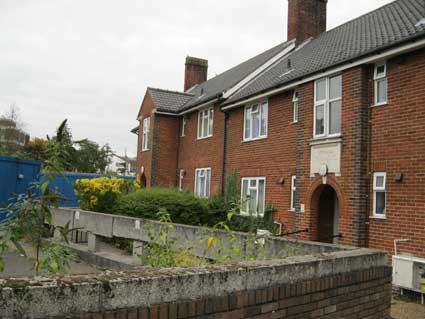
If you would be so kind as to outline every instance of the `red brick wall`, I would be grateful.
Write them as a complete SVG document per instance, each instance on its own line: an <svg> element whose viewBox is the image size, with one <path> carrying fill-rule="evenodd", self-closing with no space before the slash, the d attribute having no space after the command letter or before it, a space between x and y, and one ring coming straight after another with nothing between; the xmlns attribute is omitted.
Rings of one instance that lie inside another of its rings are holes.
<svg viewBox="0 0 425 319"><path fill-rule="evenodd" d="M177 172L178 155L179 147L179 138L181 122L181 118L179 117L155 114L154 141L154 148L152 169L153 177L153 181L152 186L167 187L177 187L178 183Z"/></svg>
<svg viewBox="0 0 425 319"><path fill-rule="evenodd" d="M180 137L179 145L178 170L183 169L187 172L183 180L183 188L194 192L195 168L211 168L211 193L219 193L221 190L223 152L224 126L224 115L220 110L218 106L214 106L213 137L197 140L198 114L197 110L186 115L186 133L184 137Z"/></svg>
<svg viewBox="0 0 425 319"><path fill-rule="evenodd" d="M138 143L137 166L137 171L138 177L140 180L141 168L143 166L145 170L146 182L148 187L151 186L151 180L152 158L152 151L153 143L152 145L153 135L153 130L155 123L155 115L153 114L154 106L153 102L149 94L147 92L142 103L141 108L139 115L139 132ZM142 151L143 122L143 120L148 117L150 117L149 150L147 151Z"/></svg>
<svg viewBox="0 0 425 319"><path fill-rule="evenodd" d="M371 107L371 172L370 179L372 185L372 177L374 171L383 171L387 173L387 207L385 220L371 219L369 229L369 246L393 253L393 239L407 239L411 241L399 245L399 250L413 254L417 256L425 257L425 100L425 50L421 50L392 59L387 63L389 102L386 106ZM394 178L397 173L403 173L404 177L401 183L395 182ZM372 186L371 184L370 194L371 202L373 198ZM372 214L372 204L369 213Z"/></svg>
<svg viewBox="0 0 425 319"><path fill-rule="evenodd" d="M318 211L315 207L321 189L322 179L318 176L310 178L310 163L311 149L310 142L313 136L314 82L299 87L299 116L298 123L292 123L293 108L291 91L269 99L269 118L268 137L263 140L242 142L244 109L240 108L230 112L229 119L228 150L228 172L235 168L241 177L266 177L266 200L278 209L274 219L283 221L285 227L284 232L309 228L311 233L298 236L301 238L317 240ZM365 245L366 223L366 209L364 204L366 200L367 186L360 172L366 173L366 163L363 159L363 142L367 141L367 82L367 68L359 67L346 71L342 74L343 80L342 152L341 176L330 175L327 181L336 191L340 204L340 231L343 235L342 243L356 245ZM296 204L297 212L290 211L291 186L291 175L297 175L297 197ZM283 186L276 182L282 177L286 180ZM305 204L305 212L300 212L300 204Z"/></svg>
<svg viewBox="0 0 425 319"><path fill-rule="evenodd" d="M272 203L278 210L275 219L284 221L286 230L290 231L294 229L294 213L290 211L290 198L291 176L295 174L296 164L296 132L298 124L292 123L292 91L270 99L268 112L269 116L268 127L268 135L267 139L245 142L243 140L244 107L229 112L228 127L227 150L227 162L226 169L228 173L235 169L240 177L266 177L266 203ZM286 182L282 185L277 183L280 178L284 178Z"/></svg>
<svg viewBox="0 0 425 319"><path fill-rule="evenodd" d="M275 286L264 289L239 291L223 296L212 296L206 299L181 301L153 305L136 309L122 309L80 316L74 319L122 319L156 319L201 318L300 318L383 318L389 317L389 309L391 302L391 268L383 267L359 272L355 272L279 286Z"/></svg>

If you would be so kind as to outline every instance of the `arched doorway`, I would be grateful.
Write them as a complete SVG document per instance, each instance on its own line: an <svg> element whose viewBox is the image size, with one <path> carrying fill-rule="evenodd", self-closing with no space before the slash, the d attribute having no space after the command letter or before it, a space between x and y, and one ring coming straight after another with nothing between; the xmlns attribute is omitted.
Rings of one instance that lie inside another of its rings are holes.
<svg viewBox="0 0 425 319"><path fill-rule="evenodd" d="M319 197L318 204L318 224L317 228L318 234L318 239L320 242L331 243L338 243L339 238L334 236L339 235L339 204L337 195L334 189L330 186L326 185L322 190Z"/></svg>
<svg viewBox="0 0 425 319"><path fill-rule="evenodd" d="M340 207L339 196L333 187L328 184L320 184L312 193L310 210L311 210L311 222L310 229L312 238L310 239L322 242L338 244L340 239L338 235L340 231L339 227L340 215Z"/></svg>

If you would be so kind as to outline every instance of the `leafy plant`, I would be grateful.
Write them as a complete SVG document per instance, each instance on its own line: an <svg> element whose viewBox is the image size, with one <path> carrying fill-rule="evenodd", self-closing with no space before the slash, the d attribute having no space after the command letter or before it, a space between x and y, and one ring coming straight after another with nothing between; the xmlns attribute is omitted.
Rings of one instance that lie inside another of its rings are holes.
<svg viewBox="0 0 425 319"><path fill-rule="evenodd" d="M70 262L76 258L70 251L70 250L61 245L55 244L48 244L43 250L41 255L40 264L40 268L48 274L53 275L58 273L62 274L67 273L70 267Z"/></svg>
<svg viewBox="0 0 425 319"><path fill-rule="evenodd" d="M166 210L173 222L191 225L201 225L208 222L206 216L210 216L208 209L208 201L197 197L193 194L188 192L181 192L175 189L157 188L151 188L147 189L142 189L133 193L120 197L117 202L114 209L114 213L141 218L158 219L157 212Z"/></svg>
<svg viewBox="0 0 425 319"><path fill-rule="evenodd" d="M9 243L12 243L21 254L27 257L27 253L20 243L23 239L29 242L35 247L36 255L34 264L34 268L38 274L45 265L40 263L42 251L44 251L43 238L48 236L51 230L46 227L45 222L51 224L52 215L50 209L53 206L57 207L58 201L64 198L60 195L51 191L48 187L51 175L46 173L46 180L41 184L36 184L25 194L18 195L16 199L5 208L0 210L7 216L0 224L0 271L4 270L4 262L2 255L7 251ZM74 229L69 229L69 223L62 227L54 227L63 237L67 242L67 235ZM62 267L61 261L57 260L58 271L64 269L66 264ZM51 255L50 262L53 260L54 255ZM52 271L54 267L47 270Z"/></svg>
<svg viewBox="0 0 425 319"><path fill-rule="evenodd" d="M170 236L170 233L174 231L174 226L172 225L170 215L165 211L163 210L158 213L158 220L162 223L160 224L151 222L148 226L147 234L149 238L150 242L145 248L141 258L143 264L156 268L166 268L179 266L183 267L199 265L203 263L202 259L197 259L192 253L191 249L184 248L178 244L176 239Z"/></svg>
<svg viewBox="0 0 425 319"><path fill-rule="evenodd" d="M75 191L78 197L80 206L83 209L99 212L109 213L113 212L113 209L117 201L120 197L136 190L140 188L139 183L135 181L116 178L100 177L102 178L88 179L80 179L75 182Z"/></svg>

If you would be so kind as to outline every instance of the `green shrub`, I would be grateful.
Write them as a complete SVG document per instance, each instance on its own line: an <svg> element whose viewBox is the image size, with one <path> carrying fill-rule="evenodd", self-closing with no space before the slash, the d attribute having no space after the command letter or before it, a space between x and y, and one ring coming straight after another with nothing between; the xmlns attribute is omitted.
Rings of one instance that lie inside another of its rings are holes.
<svg viewBox="0 0 425 319"><path fill-rule="evenodd" d="M114 178L100 177L101 178L87 179L78 179L75 184L74 188L78 198L80 207L83 209L99 212L107 213L111 213L114 206L119 198L124 195L134 191L140 188L139 184L137 181Z"/></svg>
<svg viewBox="0 0 425 319"><path fill-rule="evenodd" d="M207 221L212 214L208 212L208 201L197 197L193 194L188 192L181 192L175 189L157 188L149 188L140 190L131 194L125 195L119 198L115 206L114 213L141 218L157 219L157 213L160 211L166 211L170 216L171 220L176 223L192 225L212 225Z"/></svg>

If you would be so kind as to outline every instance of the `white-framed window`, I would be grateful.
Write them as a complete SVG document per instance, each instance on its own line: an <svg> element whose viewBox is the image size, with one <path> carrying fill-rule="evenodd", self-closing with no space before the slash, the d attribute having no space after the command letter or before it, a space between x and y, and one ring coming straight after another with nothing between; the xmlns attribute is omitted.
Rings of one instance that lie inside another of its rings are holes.
<svg viewBox="0 0 425 319"><path fill-rule="evenodd" d="M299 104L299 97L298 92L299 91L295 90L293 96L293 123L297 123L298 122Z"/></svg>
<svg viewBox="0 0 425 319"><path fill-rule="evenodd" d="M242 178L241 185L242 183L241 192L241 215L259 216L263 216L265 209L265 185L266 181L265 177L252 177L250 178Z"/></svg>
<svg viewBox="0 0 425 319"><path fill-rule="evenodd" d="M341 133L341 123L342 101L342 76L340 75L324 78L315 81L315 92L314 115L314 137L326 137L339 136Z"/></svg>
<svg viewBox="0 0 425 319"><path fill-rule="evenodd" d="M386 214L386 172L375 172L373 176L373 216L376 217L385 218Z"/></svg>
<svg viewBox="0 0 425 319"><path fill-rule="evenodd" d="M186 133L186 129L187 121L185 117L182 117L181 135L181 137L184 137Z"/></svg>
<svg viewBox="0 0 425 319"><path fill-rule="evenodd" d="M200 168L195 170L195 194L203 198L208 198L210 195L211 172L211 168Z"/></svg>
<svg viewBox="0 0 425 319"><path fill-rule="evenodd" d="M179 174L179 191L182 191L183 189L183 181L185 173L185 170L184 169L180 169Z"/></svg>
<svg viewBox="0 0 425 319"><path fill-rule="evenodd" d="M149 148L149 140L150 122L150 117L148 117L143 120L142 137L142 151L147 151Z"/></svg>
<svg viewBox="0 0 425 319"><path fill-rule="evenodd" d="M387 104L388 100L388 89L387 72L387 68L386 63L383 63L375 65L374 75L375 89L375 105L380 105Z"/></svg>
<svg viewBox="0 0 425 319"><path fill-rule="evenodd" d="M202 110L199 111L198 116L198 133L197 135L198 139L207 138L212 136L213 134L213 122L214 112L213 107L210 107L210 108Z"/></svg>
<svg viewBox="0 0 425 319"><path fill-rule="evenodd" d="M245 107L244 120L244 141L248 141L253 140L265 138L267 137L268 121L268 102L263 102L258 104L250 105Z"/></svg>
<svg viewBox="0 0 425 319"><path fill-rule="evenodd" d="M296 190L297 190L296 185L296 176L291 176L291 196L290 209L291 211L295 211L296 210L295 208Z"/></svg>

